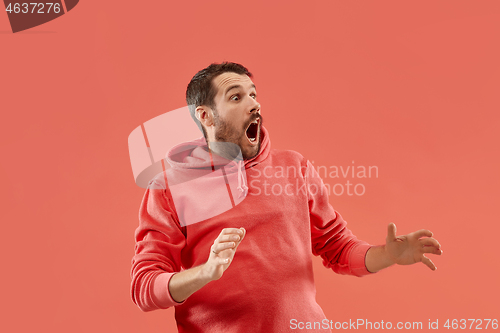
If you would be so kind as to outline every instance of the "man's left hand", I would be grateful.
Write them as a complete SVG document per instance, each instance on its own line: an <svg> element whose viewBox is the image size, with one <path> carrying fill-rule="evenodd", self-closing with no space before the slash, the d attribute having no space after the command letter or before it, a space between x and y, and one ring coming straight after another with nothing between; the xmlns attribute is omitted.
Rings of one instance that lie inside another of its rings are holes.
<svg viewBox="0 0 500 333"><path fill-rule="evenodd" d="M388 257L395 263L401 265L408 265L420 262L422 262L432 270L436 270L437 268L431 260L425 256L426 253L430 253L438 255L442 254L441 246L435 238L432 238L433 234L431 231L424 229L401 236L396 236L396 226L394 223L390 223L388 227L388 231L386 240L385 251Z"/></svg>

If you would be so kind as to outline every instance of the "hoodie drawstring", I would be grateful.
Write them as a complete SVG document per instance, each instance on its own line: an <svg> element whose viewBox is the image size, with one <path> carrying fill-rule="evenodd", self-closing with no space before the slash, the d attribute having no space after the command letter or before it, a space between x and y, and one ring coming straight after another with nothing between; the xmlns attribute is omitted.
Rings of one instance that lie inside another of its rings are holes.
<svg viewBox="0 0 500 333"><path fill-rule="evenodd" d="M241 198L242 195L246 196L248 188L246 184L246 180L241 170L244 168L244 165L242 160L240 160L238 164L238 186L237 188L240 192L238 196L238 198Z"/></svg>

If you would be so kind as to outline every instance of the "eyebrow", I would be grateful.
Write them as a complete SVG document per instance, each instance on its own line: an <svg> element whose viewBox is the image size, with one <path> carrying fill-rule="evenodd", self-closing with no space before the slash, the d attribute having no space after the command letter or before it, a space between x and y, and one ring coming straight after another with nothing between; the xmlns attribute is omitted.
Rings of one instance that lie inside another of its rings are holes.
<svg viewBox="0 0 500 333"><path fill-rule="evenodd" d="M233 85L228 88L225 93L226 96L228 92L233 89L238 88L242 88L242 86L237 84L235 85ZM256 88L255 84L252 84L251 87L255 89L256 89Z"/></svg>

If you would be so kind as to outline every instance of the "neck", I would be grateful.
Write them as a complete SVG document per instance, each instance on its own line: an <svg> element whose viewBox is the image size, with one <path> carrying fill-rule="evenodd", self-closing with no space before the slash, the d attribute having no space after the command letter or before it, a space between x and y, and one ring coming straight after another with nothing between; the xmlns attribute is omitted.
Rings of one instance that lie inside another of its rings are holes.
<svg viewBox="0 0 500 333"><path fill-rule="evenodd" d="M209 151L214 154L218 155L230 161L235 160L242 160L242 153L240 147L236 144L230 142L210 141L209 140L208 145Z"/></svg>

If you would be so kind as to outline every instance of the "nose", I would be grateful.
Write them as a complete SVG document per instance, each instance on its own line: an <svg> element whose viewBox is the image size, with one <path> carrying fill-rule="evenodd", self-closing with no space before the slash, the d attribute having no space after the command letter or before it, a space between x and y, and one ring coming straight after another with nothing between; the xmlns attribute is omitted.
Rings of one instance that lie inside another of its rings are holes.
<svg viewBox="0 0 500 333"><path fill-rule="evenodd" d="M261 105L254 99L251 100L253 101L252 104L250 106L250 114L257 113L261 114L260 113L260 111Z"/></svg>

